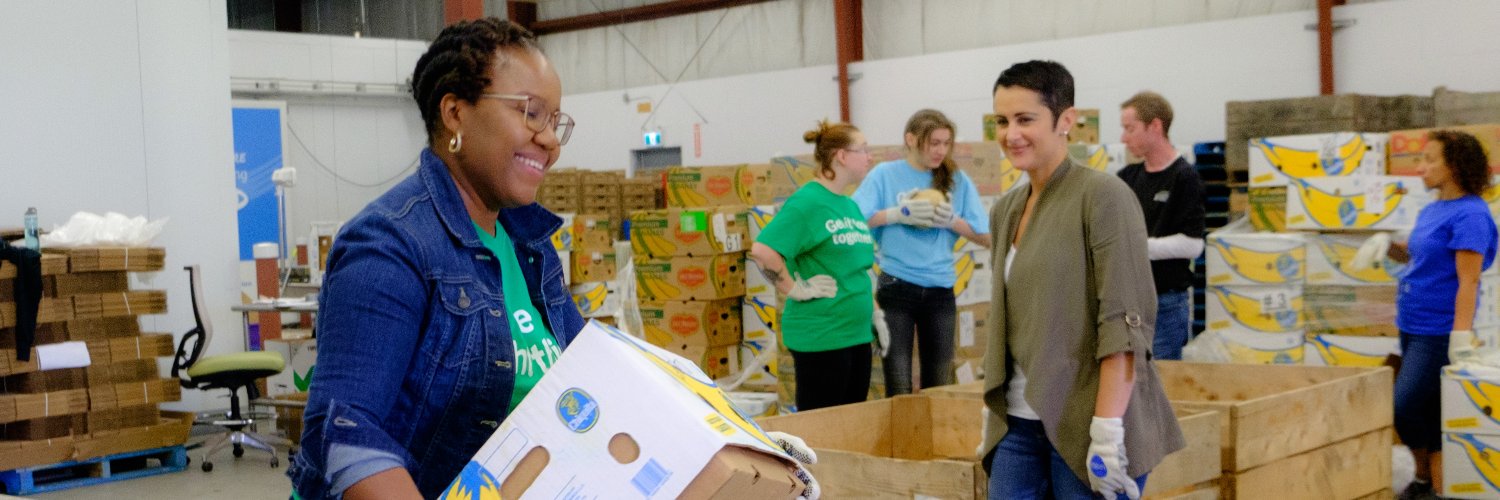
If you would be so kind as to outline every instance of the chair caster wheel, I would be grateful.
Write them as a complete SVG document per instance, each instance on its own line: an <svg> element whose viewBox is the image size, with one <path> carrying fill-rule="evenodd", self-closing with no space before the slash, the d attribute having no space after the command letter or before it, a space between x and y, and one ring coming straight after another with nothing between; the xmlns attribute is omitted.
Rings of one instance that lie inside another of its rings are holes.
<svg viewBox="0 0 1500 500"><path fill-rule="evenodd" d="M272 458L270 462L270 467L274 469L279 467L279 460L275 458Z"/></svg>
<svg viewBox="0 0 1500 500"><path fill-rule="evenodd" d="M235 458L241 458L244 454L244 449L240 444L235 444L232 449L232 453Z"/></svg>
<svg viewBox="0 0 1500 500"><path fill-rule="evenodd" d="M201 464L201 468L203 472L211 472L213 469L213 463L206 461Z"/></svg>

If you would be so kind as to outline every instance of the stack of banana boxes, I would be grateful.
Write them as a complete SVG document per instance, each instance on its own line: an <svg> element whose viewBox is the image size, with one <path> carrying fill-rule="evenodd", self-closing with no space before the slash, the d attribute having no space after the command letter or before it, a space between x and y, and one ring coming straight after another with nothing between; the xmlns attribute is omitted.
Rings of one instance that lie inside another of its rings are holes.
<svg viewBox="0 0 1500 500"><path fill-rule="evenodd" d="M564 279L570 284L573 301L585 318L592 318L611 323L616 314L620 312L622 299L618 291L617 278L618 265L614 242L618 224L612 217L602 214L561 214L564 220L563 226L552 237L553 245L564 265Z"/></svg>
<svg viewBox="0 0 1500 500"><path fill-rule="evenodd" d="M1409 231L1421 209L1432 200L1410 158L1387 151L1393 137L1427 133L1423 130L1388 133L1349 132L1258 138L1249 141L1250 216L1207 236L1206 328L1223 336L1233 362L1349 366L1379 366L1389 354L1399 354L1395 314L1396 286L1404 266L1382 255L1362 268L1352 262L1362 243L1377 231ZM1481 279L1480 304L1474 326L1482 338L1500 334L1500 277L1493 266Z"/></svg>

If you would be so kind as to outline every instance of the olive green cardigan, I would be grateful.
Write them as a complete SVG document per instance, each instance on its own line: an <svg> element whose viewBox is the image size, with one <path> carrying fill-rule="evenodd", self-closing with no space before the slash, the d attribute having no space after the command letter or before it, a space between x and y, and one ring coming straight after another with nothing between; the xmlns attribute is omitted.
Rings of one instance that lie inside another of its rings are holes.
<svg viewBox="0 0 1500 500"><path fill-rule="evenodd" d="M1139 203L1131 190L1118 177L1077 166L1065 159L1045 184L1006 279L1004 268L1031 186L1021 186L1004 195L992 209L990 234L995 238L991 264L994 276L988 348L984 362L985 398L990 414L982 450L992 450L1006 432L1006 388L1011 360L1019 360L1026 377L1025 399L1044 423L1047 437L1076 475L1085 480L1087 450L1091 442L1089 431L1099 387L1099 360L1119 352L1134 352L1135 381L1124 420L1127 473L1133 478L1149 472L1166 456L1185 444L1150 357L1157 302L1147 251L1147 232Z"/></svg>

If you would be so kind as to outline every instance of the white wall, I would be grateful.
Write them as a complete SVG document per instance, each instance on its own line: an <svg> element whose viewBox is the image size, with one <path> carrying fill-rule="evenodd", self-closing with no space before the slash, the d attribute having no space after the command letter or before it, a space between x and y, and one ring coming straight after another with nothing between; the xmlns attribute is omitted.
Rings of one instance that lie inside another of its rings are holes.
<svg viewBox="0 0 1500 500"><path fill-rule="evenodd" d="M168 249L165 269L132 286L168 290L169 314L145 317L142 328L181 335L193 322L184 265L201 264L208 314L217 331L209 353L241 350L240 317L228 309L237 300L235 203L229 107L226 19L224 3L195 0L148 0L107 2L30 0L0 4L0 91L0 187L0 226L19 226L26 206L37 206L42 227L63 223L74 211L113 212L171 220L155 243ZM198 391L185 391L181 407L199 408L223 403Z"/></svg>

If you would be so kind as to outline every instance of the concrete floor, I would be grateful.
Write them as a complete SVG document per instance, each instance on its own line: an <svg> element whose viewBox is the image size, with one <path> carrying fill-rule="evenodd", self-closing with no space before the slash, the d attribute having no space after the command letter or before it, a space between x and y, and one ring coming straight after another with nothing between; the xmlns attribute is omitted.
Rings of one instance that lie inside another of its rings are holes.
<svg viewBox="0 0 1500 500"><path fill-rule="evenodd" d="M156 499L163 500L190 499L283 500L289 499L290 483L284 472L288 461L283 450L278 468L269 468L269 454L248 448L243 457L235 460L227 448L214 456L214 471L206 473L201 470L202 448L188 451L191 461L184 471L35 495L27 498L43 500L53 499L86 500Z"/></svg>

